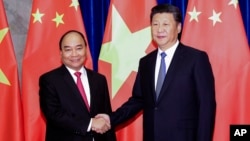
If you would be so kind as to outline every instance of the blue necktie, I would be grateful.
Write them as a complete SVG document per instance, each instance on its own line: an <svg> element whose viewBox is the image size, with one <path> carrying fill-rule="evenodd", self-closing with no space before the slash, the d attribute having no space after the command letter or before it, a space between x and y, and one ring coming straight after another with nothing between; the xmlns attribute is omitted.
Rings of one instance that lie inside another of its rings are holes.
<svg viewBox="0 0 250 141"><path fill-rule="evenodd" d="M165 60L164 58L166 57L166 53L164 52L162 52L161 55L161 61L158 77L156 87L156 100L157 100L161 90L163 83L166 73L166 67Z"/></svg>

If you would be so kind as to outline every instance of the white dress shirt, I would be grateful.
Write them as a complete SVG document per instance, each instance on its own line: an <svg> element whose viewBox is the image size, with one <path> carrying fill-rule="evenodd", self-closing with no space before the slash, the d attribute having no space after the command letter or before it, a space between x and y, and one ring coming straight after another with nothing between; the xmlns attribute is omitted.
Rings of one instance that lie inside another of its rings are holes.
<svg viewBox="0 0 250 141"><path fill-rule="evenodd" d="M78 72L81 72L81 79L84 89L88 102L88 103L90 107L90 91L88 79L86 70L83 66ZM76 84L77 82L77 78L74 74L76 71L66 66L66 67L70 73L75 82ZM91 118L87 131L89 132L91 129L92 120Z"/></svg>
<svg viewBox="0 0 250 141"><path fill-rule="evenodd" d="M177 40L177 41L172 47L168 48L165 52L166 53L166 57L163 59L165 59L166 69L166 74L167 72L171 62L176 49L179 43L179 40ZM157 82L159 70L160 69L161 57L161 53L163 52L158 46L158 52L156 61L155 72L155 90L156 88Z"/></svg>
<svg viewBox="0 0 250 141"><path fill-rule="evenodd" d="M84 89L88 102L88 103L90 107L90 93L89 84L86 71L84 67L83 67L77 72L81 72L81 79ZM77 82L77 78L74 74L76 71L72 69L71 69L66 66L69 71L75 82L75 83Z"/></svg>

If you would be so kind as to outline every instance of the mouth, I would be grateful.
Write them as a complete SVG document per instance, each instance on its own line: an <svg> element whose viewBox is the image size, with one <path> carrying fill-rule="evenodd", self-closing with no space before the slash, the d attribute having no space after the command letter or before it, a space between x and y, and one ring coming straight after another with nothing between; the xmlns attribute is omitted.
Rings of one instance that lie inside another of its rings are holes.
<svg viewBox="0 0 250 141"><path fill-rule="evenodd" d="M80 59L71 59L70 61L73 63L77 63L80 62Z"/></svg>
<svg viewBox="0 0 250 141"><path fill-rule="evenodd" d="M162 39L166 37L167 36L157 36L158 39Z"/></svg>
<svg viewBox="0 0 250 141"><path fill-rule="evenodd" d="M157 36L157 39L161 39L159 40L164 39L167 37L165 36Z"/></svg>

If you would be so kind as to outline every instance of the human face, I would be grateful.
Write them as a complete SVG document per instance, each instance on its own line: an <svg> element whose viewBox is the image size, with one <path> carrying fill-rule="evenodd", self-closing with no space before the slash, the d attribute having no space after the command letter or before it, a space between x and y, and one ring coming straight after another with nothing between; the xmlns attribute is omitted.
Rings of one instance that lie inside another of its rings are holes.
<svg viewBox="0 0 250 141"><path fill-rule="evenodd" d="M174 44L175 44L178 38L178 34L180 33L181 29L181 23L177 23L174 19L174 18L173 14L169 13L157 13L152 17L151 28L152 37L153 39L157 44L160 49L164 51L169 48Z"/></svg>
<svg viewBox="0 0 250 141"><path fill-rule="evenodd" d="M60 50L61 57L63 64L72 69L76 71L80 70L80 69L83 65L84 62L86 58L86 46L83 39L82 38L78 33L74 32L71 32L67 34L62 41L61 52Z"/></svg>

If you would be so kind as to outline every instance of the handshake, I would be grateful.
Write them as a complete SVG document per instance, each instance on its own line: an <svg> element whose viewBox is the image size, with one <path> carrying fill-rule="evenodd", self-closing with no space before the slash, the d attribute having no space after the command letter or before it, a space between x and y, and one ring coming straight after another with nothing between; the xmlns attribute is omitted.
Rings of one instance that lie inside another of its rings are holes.
<svg viewBox="0 0 250 141"><path fill-rule="evenodd" d="M91 130L96 132L102 134L106 132L111 128L110 119L109 115L105 114L99 114L94 117L96 118L92 118Z"/></svg>

